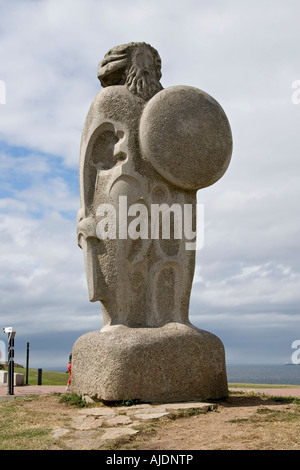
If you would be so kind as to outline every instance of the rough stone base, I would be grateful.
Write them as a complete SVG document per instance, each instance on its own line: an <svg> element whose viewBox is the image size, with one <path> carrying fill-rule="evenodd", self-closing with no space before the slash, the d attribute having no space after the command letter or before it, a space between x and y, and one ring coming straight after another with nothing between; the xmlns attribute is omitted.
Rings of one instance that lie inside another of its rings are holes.
<svg viewBox="0 0 300 470"><path fill-rule="evenodd" d="M218 399L228 395L224 348L222 343L215 335L192 326L178 323L171 323L159 328L131 328L121 325L109 327L104 330L91 332L80 337L74 344L72 360L72 377L71 390L75 393L106 401L139 400L147 402L171 402L193 400Z"/></svg>

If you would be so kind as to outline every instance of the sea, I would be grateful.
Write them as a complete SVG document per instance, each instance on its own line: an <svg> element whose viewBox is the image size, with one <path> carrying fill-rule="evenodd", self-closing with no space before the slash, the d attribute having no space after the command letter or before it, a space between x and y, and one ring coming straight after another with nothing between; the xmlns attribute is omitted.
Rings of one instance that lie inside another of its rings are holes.
<svg viewBox="0 0 300 470"><path fill-rule="evenodd" d="M228 383L243 383L266 384L300 385L300 365L290 364L281 364L277 365L263 364L226 364L227 374ZM66 372L67 368L65 367L47 368L47 370L53 370L59 372Z"/></svg>
<svg viewBox="0 0 300 470"><path fill-rule="evenodd" d="M231 364L226 366L227 370L228 383L244 383L269 384L300 385L300 365L291 364L271 365L263 365L265 364L253 365L248 364L246 365Z"/></svg>

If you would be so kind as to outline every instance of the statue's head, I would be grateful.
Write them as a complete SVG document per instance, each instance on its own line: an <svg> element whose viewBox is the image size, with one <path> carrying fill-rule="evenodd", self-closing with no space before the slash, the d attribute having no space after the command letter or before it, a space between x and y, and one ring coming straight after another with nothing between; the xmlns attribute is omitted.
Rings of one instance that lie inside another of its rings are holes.
<svg viewBox="0 0 300 470"><path fill-rule="evenodd" d="M108 52L98 66L98 77L103 87L115 85L125 85L132 93L145 100L148 100L163 88L160 82L161 74L161 60L157 51L151 46L143 42L133 42L115 47Z"/></svg>

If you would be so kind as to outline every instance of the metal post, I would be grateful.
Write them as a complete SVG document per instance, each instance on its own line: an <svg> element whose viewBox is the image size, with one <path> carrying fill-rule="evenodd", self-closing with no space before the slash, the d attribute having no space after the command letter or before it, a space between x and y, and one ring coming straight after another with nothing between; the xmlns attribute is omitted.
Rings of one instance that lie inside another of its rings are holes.
<svg viewBox="0 0 300 470"><path fill-rule="evenodd" d="M27 346L26 359L26 379L25 384L28 385L28 381L29 365L29 342L27 342Z"/></svg>
<svg viewBox="0 0 300 470"><path fill-rule="evenodd" d="M9 335L8 342L8 391L9 395L14 395L14 336L11 332Z"/></svg>
<svg viewBox="0 0 300 470"><path fill-rule="evenodd" d="M37 369L37 385L42 385L42 369Z"/></svg>

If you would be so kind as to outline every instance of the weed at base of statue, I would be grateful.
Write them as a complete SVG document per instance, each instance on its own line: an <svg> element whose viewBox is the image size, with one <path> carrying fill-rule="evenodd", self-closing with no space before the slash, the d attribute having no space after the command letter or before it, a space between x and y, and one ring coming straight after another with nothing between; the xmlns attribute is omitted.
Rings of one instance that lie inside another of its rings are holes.
<svg viewBox="0 0 300 470"><path fill-rule="evenodd" d="M92 398L107 401L138 400L142 402L171 402L197 400L218 399L228 396L228 392L224 348L222 342L215 335L190 325L178 323L171 323L159 328L131 328L121 325L108 327L103 330L88 333L80 337L74 345L73 352L72 391L81 395L87 395Z"/></svg>

